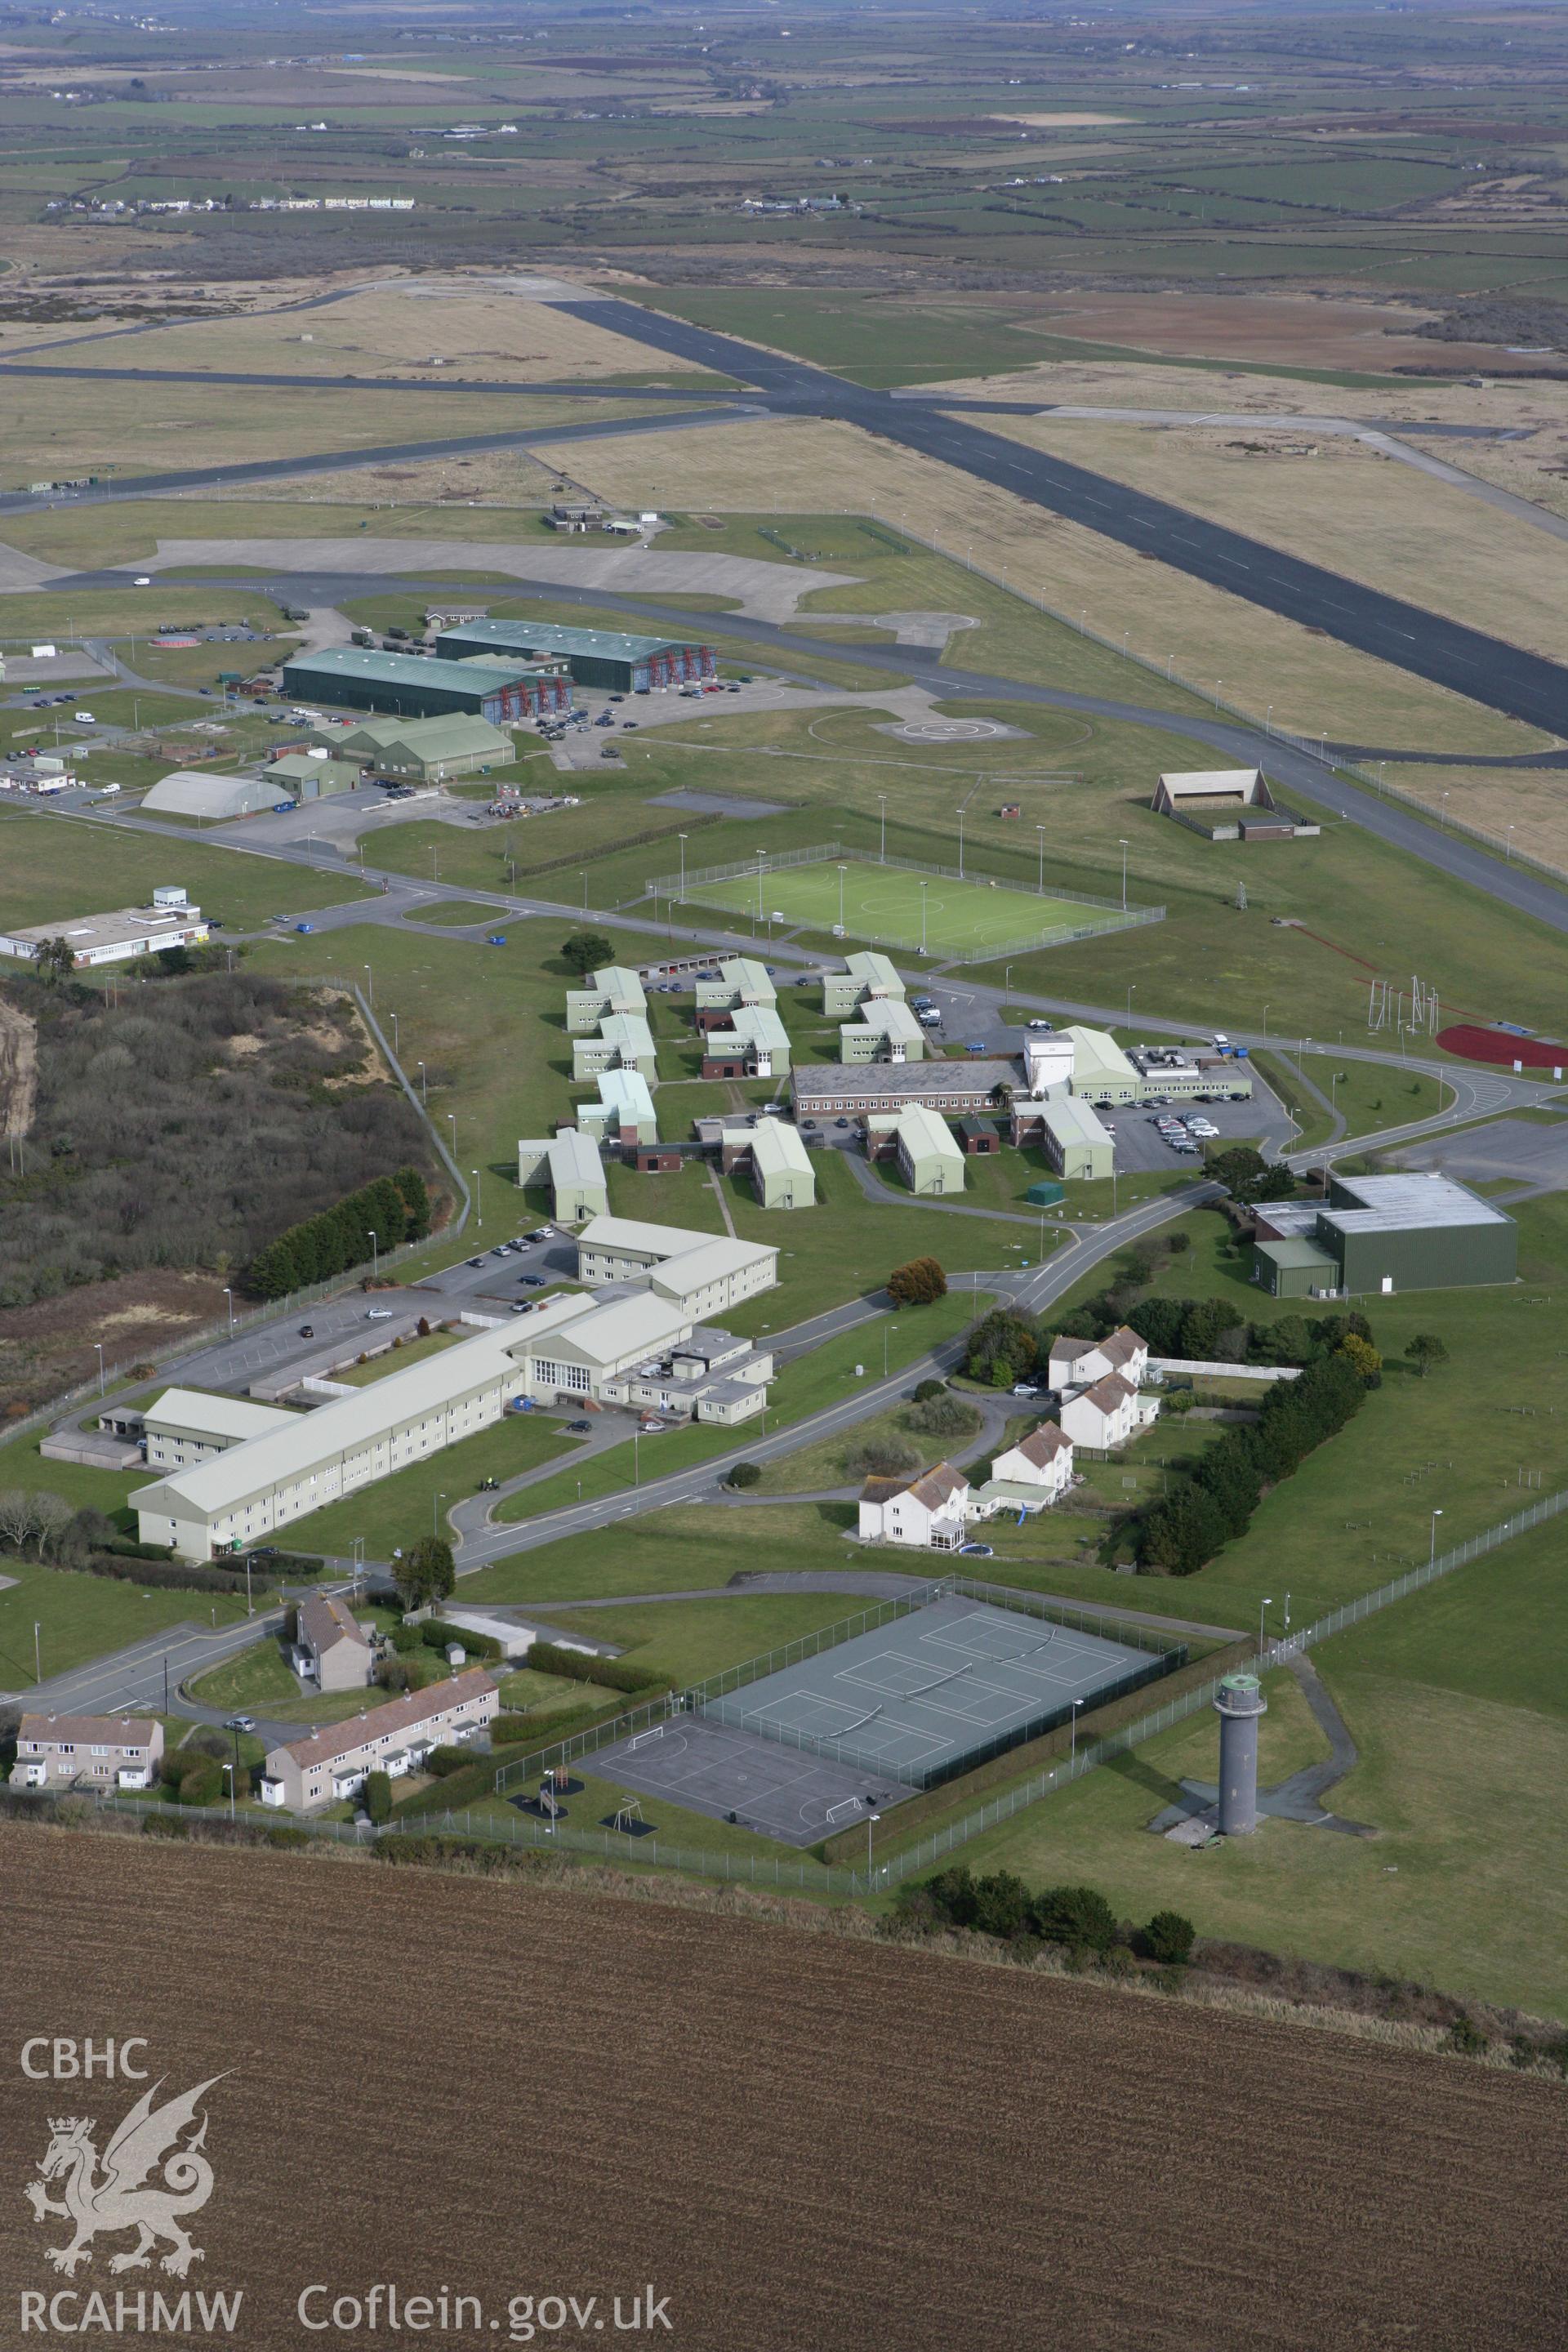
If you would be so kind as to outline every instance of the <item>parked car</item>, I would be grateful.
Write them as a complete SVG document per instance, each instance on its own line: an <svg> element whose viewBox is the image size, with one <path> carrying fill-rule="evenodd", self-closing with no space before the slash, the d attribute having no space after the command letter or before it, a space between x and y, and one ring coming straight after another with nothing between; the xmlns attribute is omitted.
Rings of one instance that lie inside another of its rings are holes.
<svg viewBox="0 0 1568 2352"><path fill-rule="evenodd" d="M813 1118L808 1118L802 1119L799 1123L802 1129L807 1131L814 1129L817 1122Z"/></svg>
<svg viewBox="0 0 1568 2352"><path fill-rule="evenodd" d="M602 760L619 761L623 756L618 747L610 742L602 747L599 756Z"/></svg>
<svg viewBox="0 0 1568 2352"><path fill-rule="evenodd" d="M507 937L503 934L491 934L487 937L487 943L493 947L504 947L507 943Z"/></svg>
<svg viewBox="0 0 1568 2352"><path fill-rule="evenodd" d="M961 1556L989 1559L994 1556L994 1548L985 1544L975 1542L968 1542L960 1547Z"/></svg>
<svg viewBox="0 0 1568 2352"><path fill-rule="evenodd" d="M294 926L295 931L300 935L312 935L316 928L313 924L306 922L300 922Z"/></svg>
<svg viewBox="0 0 1568 2352"><path fill-rule="evenodd" d="M587 1419L579 1419L567 1423L566 1427L569 1433L591 1433L592 1424Z"/></svg>
<svg viewBox="0 0 1568 2352"><path fill-rule="evenodd" d="M255 1719L249 1714L238 1714L226 1720L225 1728L232 1732L249 1733L255 1730Z"/></svg>
<svg viewBox="0 0 1568 2352"><path fill-rule="evenodd" d="M384 1320L394 1319L394 1312L391 1308L379 1307L367 1310L366 1319L378 1322Z"/></svg>
<svg viewBox="0 0 1568 2352"><path fill-rule="evenodd" d="M533 1243L540 1243L549 1241L552 1236L552 1227L542 1227L533 1230L527 1238Z"/></svg>
<svg viewBox="0 0 1568 2352"><path fill-rule="evenodd" d="M519 1278L525 1286L544 1286L545 1277L537 1275L528 1274Z"/></svg>
<svg viewBox="0 0 1568 2352"><path fill-rule="evenodd" d="M988 1050L984 1040L973 1040L966 1041L965 1048L966 1052L972 1055L983 1055Z"/></svg>
<svg viewBox="0 0 1568 2352"><path fill-rule="evenodd" d="M485 1263L485 1259L482 1254L469 1258L468 1263L470 1267L477 1268L482 1268Z"/></svg>
<svg viewBox="0 0 1568 2352"><path fill-rule="evenodd" d="M1054 1034L1054 1024L1046 1019L1031 1018L1026 1023L1026 1026L1029 1031Z"/></svg>
<svg viewBox="0 0 1568 2352"><path fill-rule="evenodd" d="M307 1323L299 1327L299 1336L305 1339L313 1339L315 1335L313 1325Z"/></svg>
<svg viewBox="0 0 1568 2352"><path fill-rule="evenodd" d="M1026 1383L1016 1383L1012 1391L1015 1398L1029 1399L1037 1395L1039 1391L1036 1384Z"/></svg>
<svg viewBox="0 0 1568 2352"><path fill-rule="evenodd" d="M837 1129L847 1129L851 1123L847 1117L837 1117L834 1123Z"/></svg>

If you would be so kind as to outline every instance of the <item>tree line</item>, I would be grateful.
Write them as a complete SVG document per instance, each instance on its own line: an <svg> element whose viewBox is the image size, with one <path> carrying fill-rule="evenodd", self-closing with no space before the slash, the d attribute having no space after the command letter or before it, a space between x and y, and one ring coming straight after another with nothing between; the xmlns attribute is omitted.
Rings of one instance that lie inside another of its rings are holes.
<svg viewBox="0 0 1568 2352"><path fill-rule="evenodd" d="M418 1170L407 1164L350 1194L333 1207L284 1231L258 1253L245 1271L242 1286L259 1300L276 1299L350 1271L405 1243L426 1238L431 1226L429 1192Z"/></svg>

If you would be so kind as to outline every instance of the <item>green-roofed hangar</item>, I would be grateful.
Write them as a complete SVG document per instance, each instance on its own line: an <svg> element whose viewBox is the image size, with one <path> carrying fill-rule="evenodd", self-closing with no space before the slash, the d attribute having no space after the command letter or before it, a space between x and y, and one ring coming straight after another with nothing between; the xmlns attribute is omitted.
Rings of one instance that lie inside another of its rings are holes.
<svg viewBox="0 0 1568 2352"><path fill-rule="evenodd" d="M500 655L528 660L565 662L575 683L609 691L634 692L711 677L717 668L712 649L702 644L531 621L532 620L476 620L442 631L437 640L438 656L450 662Z"/></svg>
<svg viewBox="0 0 1568 2352"><path fill-rule="evenodd" d="M520 656L512 666L466 666L459 661L349 647L335 647L292 656L282 666L282 685L285 694L340 707L366 709L412 719L458 713L476 715L499 727L570 705L570 680L564 666L557 662L532 665Z"/></svg>

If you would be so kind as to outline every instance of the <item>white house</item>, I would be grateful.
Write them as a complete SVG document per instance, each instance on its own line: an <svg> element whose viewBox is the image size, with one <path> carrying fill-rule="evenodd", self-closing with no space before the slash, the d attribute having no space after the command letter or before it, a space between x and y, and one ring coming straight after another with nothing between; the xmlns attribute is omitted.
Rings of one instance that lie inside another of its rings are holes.
<svg viewBox="0 0 1568 2352"><path fill-rule="evenodd" d="M878 1539L915 1548L954 1551L965 1541L971 1507L970 1486L963 1474L943 1461L913 1479L874 1477L868 1479L859 1501L859 1533L862 1539Z"/></svg>
<svg viewBox="0 0 1568 2352"><path fill-rule="evenodd" d="M1106 1339L1100 1341L1058 1338L1051 1346L1048 1360L1048 1378L1051 1388L1058 1391L1091 1386L1115 1371L1137 1389L1146 1378L1149 1358L1148 1343L1124 1325Z"/></svg>
<svg viewBox="0 0 1568 2352"><path fill-rule="evenodd" d="M994 1459L990 1485L1030 1488L1037 1496L1035 1508L1055 1502L1071 1484L1073 1474L1073 1446L1070 1439L1058 1423L1043 1422L1023 1440Z"/></svg>
<svg viewBox="0 0 1568 2352"><path fill-rule="evenodd" d="M1075 1444L1111 1451L1124 1444L1156 1418L1160 1410L1157 1399L1141 1399L1137 1390L1120 1372L1111 1371L1090 1387L1066 1399L1058 1416L1062 1432Z"/></svg>

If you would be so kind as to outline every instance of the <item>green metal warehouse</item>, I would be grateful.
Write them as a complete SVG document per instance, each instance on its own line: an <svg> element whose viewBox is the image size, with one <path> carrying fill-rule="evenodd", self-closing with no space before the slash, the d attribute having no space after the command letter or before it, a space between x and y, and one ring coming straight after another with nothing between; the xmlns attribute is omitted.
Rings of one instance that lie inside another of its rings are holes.
<svg viewBox="0 0 1568 2352"><path fill-rule="evenodd" d="M558 664L541 669L520 658L514 669L470 668L459 662L350 647L338 647L291 656L282 667L282 686L286 695L342 706L416 719L458 712L476 714L499 726L568 705L571 694L565 672Z"/></svg>
<svg viewBox="0 0 1568 2352"><path fill-rule="evenodd" d="M563 661L577 684L611 691L632 692L712 677L716 667L712 649L700 644L523 620L485 620L473 621L441 632L437 640L437 655L449 661L500 654L530 659Z"/></svg>
<svg viewBox="0 0 1568 2352"><path fill-rule="evenodd" d="M1255 1235L1254 1278L1275 1297L1376 1294L1512 1282L1517 1271L1517 1227L1512 1220L1465 1187L1436 1172L1361 1177L1331 1176L1328 1199L1323 1203L1272 1203L1260 1208Z"/></svg>

